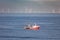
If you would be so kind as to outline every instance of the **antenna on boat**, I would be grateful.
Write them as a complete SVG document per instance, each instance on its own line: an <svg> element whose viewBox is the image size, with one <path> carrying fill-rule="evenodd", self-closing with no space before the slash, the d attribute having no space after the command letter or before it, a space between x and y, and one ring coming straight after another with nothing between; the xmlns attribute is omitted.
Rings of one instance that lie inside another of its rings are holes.
<svg viewBox="0 0 60 40"><path fill-rule="evenodd" d="M28 27L30 27L30 24L28 24Z"/></svg>
<svg viewBox="0 0 60 40"><path fill-rule="evenodd" d="M33 24L36 26L36 23Z"/></svg>

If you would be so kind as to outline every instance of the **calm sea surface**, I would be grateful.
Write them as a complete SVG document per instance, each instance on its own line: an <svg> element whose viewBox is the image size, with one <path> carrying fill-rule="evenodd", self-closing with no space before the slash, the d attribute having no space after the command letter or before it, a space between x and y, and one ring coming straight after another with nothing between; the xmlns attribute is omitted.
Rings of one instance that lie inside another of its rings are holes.
<svg viewBox="0 0 60 40"><path fill-rule="evenodd" d="M0 16L0 40L60 40L60 16L51 16L47 15L49 16ZM23 27L29 24L33 25L35 23L41 27L38 31L30 30L26 30L22 29L25 28Z"/></svg>

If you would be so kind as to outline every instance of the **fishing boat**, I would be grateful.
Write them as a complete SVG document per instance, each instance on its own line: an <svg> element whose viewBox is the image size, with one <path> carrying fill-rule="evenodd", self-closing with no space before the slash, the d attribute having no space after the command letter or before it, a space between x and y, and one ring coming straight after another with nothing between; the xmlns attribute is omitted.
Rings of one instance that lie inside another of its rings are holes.
<svg viewBox="0 0 60 40"><path fill-rule="evenodd" d="M25 27L24 28L24 29L29 30L39 30L40 28L40 26L39 26L35 24L36 25L31 25L33 26L29 25Z"/></svg>

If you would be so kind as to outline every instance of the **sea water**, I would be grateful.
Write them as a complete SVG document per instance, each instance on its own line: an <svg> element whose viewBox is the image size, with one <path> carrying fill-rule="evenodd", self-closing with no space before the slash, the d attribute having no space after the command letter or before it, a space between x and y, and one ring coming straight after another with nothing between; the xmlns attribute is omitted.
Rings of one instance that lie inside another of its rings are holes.
<svg viewBox="0 0 60 40"><path fill-rule="evenodd" d="M1 16L0 14L0 40L60 40L60 14L57 15L57 16L53 14L53 16L47 15L49 16L42 16L44 15L40 16L42 15L36 16L15 16L17 15L13 16L14 15L11 16L7 15L9 16ZM26 30L23 28L29 24L34 25L34 23L35 23L40 26L40 29L36 31L34 30ZM58 15L59 15L59 16L58 17Z"/></svg>

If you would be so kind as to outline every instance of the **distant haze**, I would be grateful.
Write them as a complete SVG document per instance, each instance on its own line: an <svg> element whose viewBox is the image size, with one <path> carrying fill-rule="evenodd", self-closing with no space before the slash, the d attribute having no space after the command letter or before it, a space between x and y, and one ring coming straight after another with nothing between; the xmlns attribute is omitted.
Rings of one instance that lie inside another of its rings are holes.
<svg viewBox="0 0 60 40"><path fill-rule="evenodd" d="M0 13L6 13L4 12L9 13L60 13L60 0L0 0Z"/></svg>

